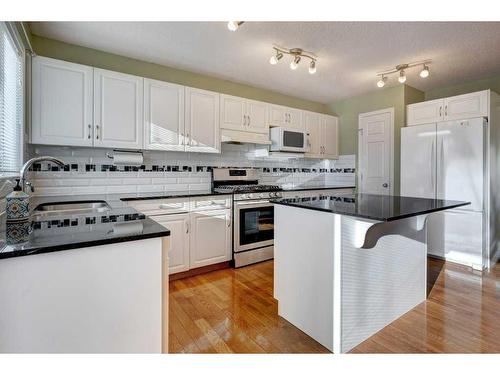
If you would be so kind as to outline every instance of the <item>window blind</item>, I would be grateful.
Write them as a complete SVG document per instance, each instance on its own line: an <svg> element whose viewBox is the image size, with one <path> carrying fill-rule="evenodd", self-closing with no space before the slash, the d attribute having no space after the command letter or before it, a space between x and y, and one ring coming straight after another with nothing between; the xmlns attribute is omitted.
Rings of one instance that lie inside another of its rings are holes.
<svg viewBox="0 0 500 375"><path fill-rule="evenodd" d="M5 22L0 22L0 172L18 172L21 166L22 158L23 107L23 53L22 49L18 48L12 35Z"/></svg>

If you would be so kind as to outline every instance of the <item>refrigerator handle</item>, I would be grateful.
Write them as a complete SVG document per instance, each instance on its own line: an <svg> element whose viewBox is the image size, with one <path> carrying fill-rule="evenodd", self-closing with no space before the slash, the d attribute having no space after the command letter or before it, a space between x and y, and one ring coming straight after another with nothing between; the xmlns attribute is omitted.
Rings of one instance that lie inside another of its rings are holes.
<svg viewBox="0 0 500 375"><path fill-rule="evenodd" d="M433 191L434 189L434 194L436 194L435 179L435 166L436 162L435 157L435 139L432 140L431 151L430 166L431 180L431 184Z"/></svg>

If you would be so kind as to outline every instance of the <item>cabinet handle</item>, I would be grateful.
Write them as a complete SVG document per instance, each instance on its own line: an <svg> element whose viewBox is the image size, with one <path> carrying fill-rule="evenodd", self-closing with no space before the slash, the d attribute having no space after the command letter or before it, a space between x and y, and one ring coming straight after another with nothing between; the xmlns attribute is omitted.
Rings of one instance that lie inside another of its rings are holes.
<svg viewBox="0 0 500 375"><path fill-rule="evenodd" d="M99 139L99 125L96 125L96 139Z"/></svg>
<svg viewBox="0 0 500 375"><path fill-rule="evenodd" d="M445 116L447 116L447 107L448 107L446 104L445 109Z"/></svg>
<svg viewBox="0 0 500 375"><path fill-rule="evenodd" d="M91 124L88 124L88 129L89 129L88 133L88 137L86 138L91 139Z"/></svg>
<svg viewBox="0 0 500 375"><path fill-rule="evenodd" d="M227 227L231 227L231 222L229 219L228 222Z"/></svg>
<svg viewBox="0 0 500 375"><path fill-rule="evenodd" d="M186 223L186 234L190 233L189 232L189 223Z"/></svg>
<svg viewBox="0 0 500 375"><path fill-rule="evenodd" d="M441 118L442 114L442 106L440 106L439 111L439 115Z"/></svg>
<svg viewBox="0 0 500 375"><path fill-rule="evenodd" d="M247 121L248 123L247 116L248 115L244 115L244 126L247 126L248 125Z"/></svg>
<svg viewBox="0 0 500 375"><path fill-rule="evenodd" d="M248 126L250 126L251 122L251 118L249 114L247 117L248 117Z"/></svg>

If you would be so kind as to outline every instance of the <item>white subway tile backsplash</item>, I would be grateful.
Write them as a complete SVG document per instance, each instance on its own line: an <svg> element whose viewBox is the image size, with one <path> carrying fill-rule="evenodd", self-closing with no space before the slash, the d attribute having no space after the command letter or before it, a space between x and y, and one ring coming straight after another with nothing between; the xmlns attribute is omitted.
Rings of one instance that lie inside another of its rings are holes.
<svg viewBox="0 0 500 375"><path fill-rule="evenodd" d="M54 195L108 193L124 193L190 190L206 190L211 188L211 167L244 167L257 168L259 173L259 182L267 184L276 184L291 188L299 186L314 186L342 184L355 185L355 155L341 155L338 160L324 160L296 158L292 159L280 159L272 157L262 157L264 146L223 144L221 154L207 154L153 151L144 151L144 166L114 166L112 160L105 155L112 150L85 148L64 148L49 146L29 146L30 156L50 155L62 158L67 164L63 171L49 163L34 165L34 171L30 172L30 179L34 181L36 195Z"/></svg>

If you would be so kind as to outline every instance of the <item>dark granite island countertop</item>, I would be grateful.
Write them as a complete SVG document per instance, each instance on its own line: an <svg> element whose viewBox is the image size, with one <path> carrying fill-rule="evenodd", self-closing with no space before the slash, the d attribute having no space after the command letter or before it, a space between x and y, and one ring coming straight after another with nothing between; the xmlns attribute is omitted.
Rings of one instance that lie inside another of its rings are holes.
<svg viewBox="0 0 500 375"><path fill-rule="evenodd" d="M288 199L277 199L271 200L272 203L338 214L379 221L391 221L464 206L471 204L469 202L397 196L387 195L360 194L336 195L331 195L319 198L315 197L308 197Z"/></svg>

